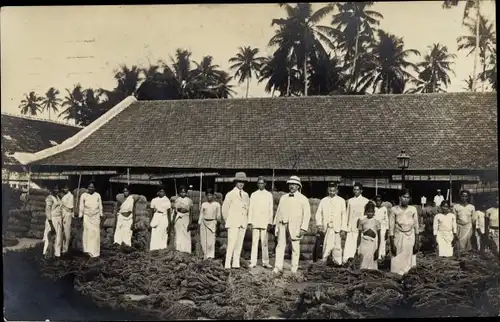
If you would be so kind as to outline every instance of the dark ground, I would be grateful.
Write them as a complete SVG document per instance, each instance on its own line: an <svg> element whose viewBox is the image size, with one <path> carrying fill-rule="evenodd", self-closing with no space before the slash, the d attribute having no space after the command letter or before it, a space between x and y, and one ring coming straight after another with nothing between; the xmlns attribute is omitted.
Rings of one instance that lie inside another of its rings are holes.
<svg viewBox="0 0 500 322"><path fill-rule="evenodd" d="M24 320L41 321L48 319L52 321L97 320L105 321L114 320L145 320L140 317L121 311L116 311L106 308L100 308L95 305L75 292L73 288L72 278L67 278L61 281L54 282L41 276L35 265L29 258L29 253L22 251L11 251L3 254L3 280L4 302L4 318L9 321L20 321Z"/></svg>

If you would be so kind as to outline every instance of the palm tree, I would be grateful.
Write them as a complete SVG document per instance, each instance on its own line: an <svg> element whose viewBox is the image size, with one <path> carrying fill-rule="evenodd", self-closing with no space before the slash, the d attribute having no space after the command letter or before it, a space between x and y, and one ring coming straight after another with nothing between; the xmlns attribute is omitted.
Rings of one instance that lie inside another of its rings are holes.
<svg viewBox="0 0 500 322"><path fill-rule="evenodd" d="M407 70L409 67L418 73L418 67L406 59L411 55L421 55L416 49L404 49L404 44L403 39L387 33L382 30L378 30L378 41L371 48L369 59L366 63L371 71L364 76L359 82L362 86L361 92L363 92L369 87L373 87L374 93L378 87L380 93L386 94L391 93L403 93L405 84L408 79L414 78Z"/></svg>
<svg viewBox="0 0 500 322"><path fill-rule="evenodd" d="M476 88L475 90L476 81L473 79L472 75L469 75L468 77L464 82L466 86L462 88L466 91L475 92Z"/></svg>
<svg viewBox="0 0 500 322"><path fill-rule="evenodd" d="M497 91L497 69L496 52L496 48L492 54L491 54L489 58L488 69L484 68L482 73L479 76L483 83L483 87L487 80L490 84L493 90Z"/></svg>
<svg viewBox="0 0 500 322"><path fill-rule="evenodd" d="M68 121L72 118L75 122L75 124L79 124L81 120L82 111L84 104L84 100L85 96L81 84L77 84L73 86L73 90L66 89L67 95L61 106L65 108L59 115L60 118L62 115L64 120Z"/></svg>
<svg viewBox="0 0 500 322"><path fill-rule="evenodd" d="M31 91L27 96L25 93L25 97L21 102L21 103L18 108L21 108L21 113L27 115L25 114L30 114L31 116L35 116L42 111L41 102L44 99L38 96L37 96L35 92Z"/></svg>
<svg viewBox="0 0 500 322"><path fill-rule="evenodd" d="M51 110L55 112L56 114L58 111L58 107L59 107L61 103L61 99L56 96L58 96L60 92L52 86L46 93L42 103L43 109L49 112L49 119L51 119Z"/></svg>
<svg viewBox="0 0 500 322"><path fill-rule="evenodd" d="M472 9L476 9L475 24L473 28L475 36L476 41L475 48L479 47L479 43L480 15L481 17L480 10L480 0L465 0L465 5L463 17L462 21L464 25L470 16ZM457 7L459 3L459 0L444 0L443 7L448 9L453 7ZM477 78L476 76L478 53L476 50L474 58L473 73L472 81L475 82ZM476 88L473 85L472 88Z"/></svg>
<svg viewBox="0 0 500 322"><path fill-rule="evenodd" d="M259 77L259 73L265 60L264 57L258 57L259 49L257 48L252 48L249 46L244 47L239 47L239 51L235 57L229 59L229 62L233 64L229 69L235 70L236 68L235 77L239 77L238 84L240 84L246 80L247 84L246 89L246 97L248 97L249 86L250 80L253 74L257 78Z"/></svg>
<svg viewBox="0 0 500 322"><path fill-rule="evenodd" d="M457 37L458 46L458 50L469 50L467 57L473 52L477 55L475 57L479 56L483 67L482 71L485 71L489 55L495 50L496 42L495 26L484 17L480 15L479 20L480 21L478 30L479 32L479 38L475 31L476 25L476 21L469 21L463 25L470 31L468 35ZM472 74L476 75L476 66ZM483 92L484 90L484 81L483 83Z"/></svg>
<svg viewBox="0 0 500 322"><path fill-rule="evenodd" d="M302 69L303 85L303 93L307 97L308 83L307 85L308 77L307 61L311 54L325 51L321 42L322 41L332 47L334 46L329 37L322 33L316 26L321 19L330 13L334 9L334 5L328 5L313 12L311 3L298 3L295 7L282 3L278 5L285 9L288 17L284 19L272 19L272 25L277 25L278 29L270 41L268 46L276 46L287 52L289 56L293 57L294 63Z"/></svg>
<svg viewBox="0 0 500 322"><path fill-rule="evenodd" d="M141 74L142 70L138 67L134 65L129 69L126 65L122 65L119 70L115 72L114 78L116 79L118 83L116 89L115 87L115 92L121 92L124 98L128 96L135 95L137 89L139 84L142 80Z"/></svg>
<svg viewBox="0 0 500 322"><path fill-rule="evenodd" d="M438 43L428 47L430 52L424 56L424 60L416 65L420 68L418 80L416 82L418 86L412 92L428 93L439 92L443 92L446 90L441 86L447 87L451 81L448 73L454 73L450 66L455 62L451 61L456 58L456 55L448 53L448 48Z"/></svg>
<svg viewBox="0 0 500 322"><path fill-rule="evenodd" d="M345 59L348 61L352 59L352 68L350 85L351 89L356 87L355 83L358 71L356 67L358 58L358 53L365 43L371 43L374 39L376 28L380 23L380 20L383 19L383 15L375 11L369 9L375 2L348 2L346 3L338 3L337 6L339 12L333 16L332 24L335 28L319 28L335 38L337 42L345 51Z"/></svg>

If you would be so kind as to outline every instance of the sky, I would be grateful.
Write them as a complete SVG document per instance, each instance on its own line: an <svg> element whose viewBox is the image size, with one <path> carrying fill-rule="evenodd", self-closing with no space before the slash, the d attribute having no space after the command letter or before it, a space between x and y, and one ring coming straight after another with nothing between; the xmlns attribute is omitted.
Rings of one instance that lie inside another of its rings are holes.
<svg viewBox="0 0 500 322"><path fill-rule="evenodd" d="M178 48L191 50L194 61L200 61L203 56L212 55L215 63L225 70L229 70L228 59L234 56L240 46L258 47L264 56L274 52L267 45L274 32L271 22L273 18L285 17L285 11L276 4L200 4L196 5L77 6L2 7L0 18L1 46L1 112L20 114L19 105L25 94L34 91L41 96L51 87L58 88L63 99L67 88L71 89L78 82L85 88L114 88L113 72L122 64L144 67L161 59L168 61ZM452 84L448 88L449 92L464 91L465 81L472 72L474 56L466 57L466 52L457 52L457 37L467 32L462 25L464 4L452 9L442 9L442 1L405 1L401 2L377 2L372 8L384 16L379 28L403 38L406 47L419 50L423 56L409 59L414 62L421 60L431 44L439 43L448 47L449 51L457 55L454 67L455 75L451 75ZM249 97L263 97L270 96L264 89L265 85L254 80L250 84ZM483 1L481 11L490 21L495 19L495 4L491 1ZM234 83L236 93L234 97L244 97L246 85ZM320 24L329 25L332 16L328 16ZM314 3L312 8L317 9L325 4ZM41 117L49 118L46 111Z"/></svg>

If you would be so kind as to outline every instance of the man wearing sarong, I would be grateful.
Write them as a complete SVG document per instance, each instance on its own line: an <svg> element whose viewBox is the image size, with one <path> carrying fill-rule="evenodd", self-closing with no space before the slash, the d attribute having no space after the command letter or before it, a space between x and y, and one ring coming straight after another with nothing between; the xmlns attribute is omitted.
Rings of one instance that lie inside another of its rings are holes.
<svg viewBox="0 0 500 322"><path fill-rule="evenodd" d="M100 231L101 217L103 217L103 209L101 195L95 191L95 184L91 181L88 186L87 191L82 194L80 198L79 209L79 218L83 218L83 252L88 254L92 258L97 258L100 254Z"/></svg>
<svg viewBox="0 0 500 322"><path fill-rule="evenodd" d="M379 221L380 225L380 247L378 251L379 259L383 259L386 255L386 245L388 225L388 209L381 204L383 204L381 195L375 195L375 213L374 218Z"/></svg>
<svg viewBox="0 0 500 322"><path fill-rule="evenodd" d="M341 239L345 237L347 229L347 212L345 199L337 195L338 191L338 184L333 182L328 184L328 196L323 198L320 202L315 216L315 220L318 230L324 234L323 251L322 261L326 262L329 256L333 256L333 261L337 264L342 264L342 250Z"/></svg>
<svg viewBox="0 0 500 322"><path fill-rule="evenodd" d="M206 190L205 195L208 200L202 203L201 208L198 224L200 228L200 241L201 247L203 251L205 259L215 259L215 249L216 233L217 223L222 219L221 210L221 206L218 202L214 200L213 190L209 188Z"/></svg>
<svg viewBox="0 0 500 322"><path fill-rule="evenodd" d="M158 192L158 196L152 199L150 207L153 211L153 215L152 219L150 223L151 229L151 233L150 250L166 249L167 247L168 238L169 216L171 216L171 205L170 201L168 197L166 197L164 189L161 187Z"/></svg>
<svg viewBox="0 0 500 322"><path fill-rule="evenodd" d="M497 194L496 201L496 206L488 209L485 214L485 226L488 233L490 248L492 251L498 255L499 251L499 217L498 198ZM495 248L496 245L496 250Z"/></svg>
<svg viewBox="0 0 500 322"><path fill-rule="evenodd" d="M416 254L419 249L419 223L417 209L413 206L409 206L410 198L410 194L407 189L403 189L400 194L400 204L392 208L389 214L389 234L392 258L391 259L391 272L402 275L408 272L412 267L416 266Z"/></svg>
<svg viewBox="0 0 500 322"><path fill-rule="evenodd" d="M363 187L361 183L356 182L353 187L354 197L348 199L347 204L347 234L343 252L343 263L345 263L352 260L356 252L356 249L359 231L357 226L358 220L364 216L364 209L369 200L362 195Z"/></svg>
<svg viewBox="0 0 500 322"><path fill-rule="evenodd" d="M250 199L247 193L243 189L247 179L245 172L238 172L233 180L235 187L231 191L226 194L222 207L222 214L228 234L227 243L225 262L225 269L240 268L240 259L246 230L248 223L248 214Z"/></svg>
<svg viewBox="0 0 500 322"><path fill-rule="evenodd" d="M471 244L471 240L473 232L472 222L472 218L475 211L475 207L469 203L470 192L466 190L460 191L460 204L455 204L453 207L453 213L455 214L457 222L457 233L458 237L457 250L460 251L464 251L471 250L472 246Z"/></svg>
<svg viewBox="0 0 500 322"><path fill-rule="evenodd" d="M454 213L450 212L450 207L448 201L443 201L440 206L441 212L436 215L433 220L433 233L438 249L438 257L453 257L453 245L457 239L457 228L456 217Z"/></svg>
<svg viewBox="0 0 500 322"><path fill-rule="evenodd" d="M64 235L62 243L62 250L63 254L68 253L69 245L71 237L71 226L72 218L74 215L73 209L74 205L74 198L72 194L69 189L68 185L66 184L63 189L64 194L61 200L62 220L63 234Z"/></svg>
<svg viewBox="0 0 500 322"><path fill-rule="evenodd" d="M116 228L114 234L114 243L120 245L124 244L130 247L133 232L132 229L134 219L133 217L134 203L134 199L131 194L130 187L126 186L123 190L123 194L125 199L121 205L118 211L116 224Z"/></svg>
<svg viewBox="0 0 500 322"><path fill-rule="evenodd" d="M358 220L358 229L359 231L357 245L358 253L361 258L361 262L360 269L371 269L376 270L378 269L378 265L377 261L379 257L379 251L381 244L381 225L380 221L374 218L375 214L375 206L371 201L365 205L365 216Z"/></svg>
<svg viewBox="0 0 500 322"><path fill-rule="evenodd" d="M311 208L308 200L299 190L302 186L300 178L296 176L291 176L287 183L289 187L289 193L282 196L280 199L276 215L274 222L275 226L275 234L278 238L276 250L276 256L275 267L273 271L274 274L281 274L283 270L284 257L287 241L287 234L289 234L292 248L291 269L292 274L297 273L299 264L300 252L300 241L307 231L311 215Z"/></svg>
<svg viewBox="0 0 500 322"><path fill-rule="evenodd" d="M63 236L62 218L61 201L59 197L59 189L56 185L44 202L46 202L46 206L45 210L46 218L44 236L43 238L44 242L43 255L46 255L49 249L49 245L54 248L54 257L61 257L61 252ZM55 241L53 245L50 245L49 238L55 234Z"/></svg>
<svg viewBox="0 0 500 322"><path fill-rule="evenodd" d="M252 244L251 253L250 268L257 266L257 261L259 241L261 242L262 260L262 266L266 268L272 268L269 262L268 237L268 231L273 223L273 197L271 193L265 189L266 187L266 181L261 177L259 177L257 182L258 190L257 190L251 194L250 199L248 222L250 228L252 232Z"/></svg>
<svg viewBox="0 0 500 322"><path fill-rule="evenodd" d="M483 251L487 245L486 246L485 239L485 213L478 209L474 212L472 219L472 224L474 229L474 233L476 242L476 246L478 251ZM484 204L481 208L481 209L485 209L485 208Z"/></svg>
<svg viewBox="0 0 500 322"><path fill-rule="evenodd" d="M187 195L187 189L183 186L179 186L179 195L174 202L174 206L176 210L176 217L174 225L175 231L175 238L176 250L180 252L191 253L192 249L191 236L189 229L189 226L191 222L191 209L193 206L193 202Z"/></svg>

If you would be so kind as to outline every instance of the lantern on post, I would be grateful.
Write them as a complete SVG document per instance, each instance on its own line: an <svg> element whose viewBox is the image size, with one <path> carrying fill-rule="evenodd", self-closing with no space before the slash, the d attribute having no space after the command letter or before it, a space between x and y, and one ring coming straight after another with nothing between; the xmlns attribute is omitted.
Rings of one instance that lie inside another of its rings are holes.
<svg viewBox="0 0 500 322"><path fill-rule="evenodd" d="M401 170L401 178L402 188L404 188L405 182L405 171L408 167L409 169L409 163L410 157L406 154L404 150L402 150L400 154L397 157L398 166Z"/></svg>

